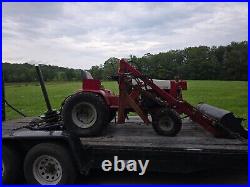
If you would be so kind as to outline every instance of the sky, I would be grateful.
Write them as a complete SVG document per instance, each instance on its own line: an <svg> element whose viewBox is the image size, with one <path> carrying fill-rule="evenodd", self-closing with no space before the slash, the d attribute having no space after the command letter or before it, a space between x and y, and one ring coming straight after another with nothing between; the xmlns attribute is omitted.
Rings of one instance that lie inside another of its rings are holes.
<svg viewBox="0 0 250 187"><path fill-rule="evenodd" d="M3 41L2 62L19 63L23 63L27 62L33 64L41 63L73 68L88 69L92 66L103 64L109 57L126 58L130 55L135 55L140 57L147 53L155 54L174 49L183 49L187 47L203 45L212 46L226 45L233 41L243 41L248 39L248 8L247 3L148 3L53 3L9 3L3 3L2 28Z"/></svg>

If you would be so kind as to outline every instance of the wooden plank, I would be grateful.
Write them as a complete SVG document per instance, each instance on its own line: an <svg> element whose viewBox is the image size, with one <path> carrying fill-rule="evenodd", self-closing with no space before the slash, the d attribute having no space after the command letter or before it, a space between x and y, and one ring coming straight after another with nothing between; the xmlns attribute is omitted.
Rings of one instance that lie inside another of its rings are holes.
<svg viewBox="0 0 250 187"><path fill-rule="evenodd" d="M211 134L207 132L198 125L194 124L191 120L183 120L183 127L181 131L177 136L173 137L168 137L157 135L151 126L143 125L143 122L137 117L131 117L125 124L117 124L111 123L106 130L102 136L98 137L90 137L86 138L82 137L81 140L83 146L97 147L116 148L122 148L120 147L129 148L127 147L154 149L184 149L188 150L197 149L217 150L226 151L248 151L248 141L242 142L236 139L226 139L214 138ZM23 119L3 122L2 131L3 136L7 134L14 128L22 126L27 125L32 118L21 118Z"/></svg>

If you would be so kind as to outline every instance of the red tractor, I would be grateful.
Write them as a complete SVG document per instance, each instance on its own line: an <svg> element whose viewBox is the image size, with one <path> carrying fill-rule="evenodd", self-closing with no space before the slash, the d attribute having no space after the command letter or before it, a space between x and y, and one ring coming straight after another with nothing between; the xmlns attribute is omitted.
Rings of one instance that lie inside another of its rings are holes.
<svg viewBox="0 0 250 187"><path fill-rule="evenodd" d="M159 80L151 79L144 75L132 66L124 59L119 61L119 69L116 77L119 87L119 95L115 95L109 90L102 87L100 80L94 80L90 73L86 72L81 90L70 96L63 102L62 109L62 113L63 123L67 131L79 136L95 136L100 135L109 122L114 119L118 112L117 123L124 123L129 112L136 112L146 124L150 123L149 114L151 117L152 126L158 134L168 136L175 136L181 130L182 122L180 115L185 114L192 120L202 126L217 137L233 137L240 136L247 137L247 132L241 126L242 118L236 118L231 112L205 104L201 104L196 107L194 107L182 99L182 90L187 90L187 85L186 81L180 80Z"/></svg>

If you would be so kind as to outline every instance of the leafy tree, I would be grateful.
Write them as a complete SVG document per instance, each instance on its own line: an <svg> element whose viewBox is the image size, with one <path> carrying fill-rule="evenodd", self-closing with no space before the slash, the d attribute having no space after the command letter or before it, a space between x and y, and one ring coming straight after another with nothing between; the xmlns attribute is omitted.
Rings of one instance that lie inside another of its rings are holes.
<svg viewBox="0 0 250 187"><path fill-rule="evenodd" d="M137 57L134 55L130 55L130 63L143 73L153 78L160 79L174 79L176 75L183 79L214 80L248 80L248 44L247 40L242 42L233 42L226 46L215 46L209 47L205 46L189 47L182 50L172 50L155 54L147 53L141 57ZM6 82L27 82L36 81L37 77L34 66L28 63L20 64L3 63L3 68L4 78ZM46 81L50 81L54 80L61 81L68 81L81 80L81 70L78 70L48 65L41 65L42 72ZM95 79L106 80L111 76L115 74L118 68L118 58L112 57L105 61L103 65L96 66L92 66L89 71Z"/></svg>

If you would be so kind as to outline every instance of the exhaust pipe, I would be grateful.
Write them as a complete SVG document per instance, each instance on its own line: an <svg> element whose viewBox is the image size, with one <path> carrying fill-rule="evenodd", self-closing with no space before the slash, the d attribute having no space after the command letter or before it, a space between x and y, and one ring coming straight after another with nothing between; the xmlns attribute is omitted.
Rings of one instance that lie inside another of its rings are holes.
<svg viewBox="0 0 250 187"><path fill-rule="evenodd" d="M245 129L242 125L243 118L239 118L235 117L233 113L229 111L212 106L207 104L201 103L202 104L198 104L196 108L201 112L209 117L218 121L218 127L224 132L225 136L233 138L240 136L246 139L248 139L248 130Z"/></svg>

